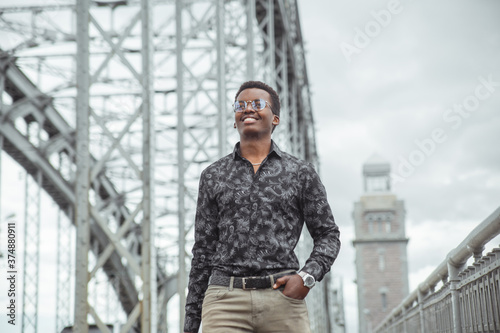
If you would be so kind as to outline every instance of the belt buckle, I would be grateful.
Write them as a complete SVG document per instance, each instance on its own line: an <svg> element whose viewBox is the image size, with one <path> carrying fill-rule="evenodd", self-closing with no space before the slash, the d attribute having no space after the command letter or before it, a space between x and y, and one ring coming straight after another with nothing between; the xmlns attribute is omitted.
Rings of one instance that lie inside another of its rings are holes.
<svg viewBox="0 0 500 333"><path fill-rule="evenodd" d="M251 279L256 279L259 277L243 277L242 280L242 289L245 290L256 290L257 288L258 287L248 288L246 286L246 280Z"/></svg>

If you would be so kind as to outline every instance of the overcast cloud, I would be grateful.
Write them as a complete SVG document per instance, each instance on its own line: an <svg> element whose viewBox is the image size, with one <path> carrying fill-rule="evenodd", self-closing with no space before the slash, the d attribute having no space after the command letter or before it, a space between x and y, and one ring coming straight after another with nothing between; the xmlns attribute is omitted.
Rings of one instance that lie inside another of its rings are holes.
<svg viewBox="0 0 500 333"><path fill-rule="evenodd" d="M417 286L473 228L494 211L500 203L500 3L496 1L405 1L355 0L349 1L299 0L301 22L307 53L308 73L312 91L322 174L336 218L342 229L343 248L332 272L343 277L348 332L357 332L357 313L354 263L352 205L362 194L362 165L374 152L386 158L396 176L404 174L403 181L396 182L393 191L405 202L407 213L406 219L411 291ZM359 36L368 29L369 44ZM409 176L408 167L403 160L415 167ZM433 133L437 131L439 142L433 141ZM454 105L462 106L462 115Z"/></svg>

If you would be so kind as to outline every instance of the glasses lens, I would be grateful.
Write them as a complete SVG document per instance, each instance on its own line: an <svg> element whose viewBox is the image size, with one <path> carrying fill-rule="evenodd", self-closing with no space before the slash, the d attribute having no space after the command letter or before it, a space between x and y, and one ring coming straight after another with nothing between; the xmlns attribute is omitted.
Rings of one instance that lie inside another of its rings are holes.
<svg viewBox="0 0 500 333"><path fill-rule="evenodd" d="M233 105L234 108L234 112L242 112L246 107L246 102L244 101L235 101L235 103Z"/></svg>
<svg viewBox="0 0 500 333"><path fill-rule="evenodd" d="M263 99L256 99L252 101L251 102L251 106L253 110L258 111L262 111L266 106L266 101ZM247 102L245 101L236 101L233 105L234 112L244 112L247 107Z"/></svg>
<svg viewBox="0 0 500 333"><path fill-rule="evenodd" d="M266 105L266 101L262 99L257 99L253 101L252 100L252 105L254 109L255 110L259 111L264 109Z"/></svg>

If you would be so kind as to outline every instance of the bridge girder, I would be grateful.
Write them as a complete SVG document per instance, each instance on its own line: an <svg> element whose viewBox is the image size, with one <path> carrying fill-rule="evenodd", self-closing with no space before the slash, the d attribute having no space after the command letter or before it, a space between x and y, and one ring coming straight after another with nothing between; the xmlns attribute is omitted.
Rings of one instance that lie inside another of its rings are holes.
<svg viewBox="0 0 500 333"><path fill-rule="evenodd" d="M208 163L227 153L236 139L236 133L227 131L232 125L232 114L228 111L235 91L245 79L259 79L274 85L282 98L283 110L282 123L275 136L281 147L318 165L315 142L313 118L297 4L295 0L194 1L155 1L151 26L145 26L139 1L128 1L118 4L92 3L89 10L89 68L89 117L90 182L89 194L93 208L90 213L90 249L96 258L89 267L91 281L101 269L110 281L118 278L119 283L113 285L123 309L128 316L134 315L141 298L141 283L137 283L141 262L142 232L140 223L142 216L140 205L143 193L142 130L144 93L151 93L155 112L156 159L154 169L156 188L156 230L159 331L166 331L166 304L175 292L179 294L182 306L192 235L198 176ZM28 38L15 38L10 48L0 44L6 51L4 61L5 92L13 102L2 106L2 115L7 121L0 126L0 133L6 138L4 150L31 174L42 172L42 187L74 221L76 158L76 102L75 59L77 32L74 24L68 29L62 24L76 16L74 5L49 5L28 8L3 8L0 29L15 35L21 28ZM152 35L153 90L144 86L142 60L146 56L139 43L145 32ZM36 121L46 134L37 146L27 139L19 125L20 120L27 123ZM42 89L27 78L35 75L50 76L55 81ZM9 14L31 14L31 24L13 19L9 22ZM55 160L61 157L69 162L68 170L58 170ZM44 27L41 17L51 23ZM59 15L61 22L54 20Z"/></svg>

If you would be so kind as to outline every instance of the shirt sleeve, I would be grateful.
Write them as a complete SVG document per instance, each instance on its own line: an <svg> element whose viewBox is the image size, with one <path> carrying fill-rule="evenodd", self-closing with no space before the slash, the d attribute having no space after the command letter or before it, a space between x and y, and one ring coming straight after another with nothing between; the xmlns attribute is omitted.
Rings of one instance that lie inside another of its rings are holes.
<svg viewBox="0 0 500 333"><path fill-rule="evenodd" d="M192 250L193 257L189 276L188 293L186 301L184 331L194 333L198 332L201 321L202 302L208 285L208 281L212 270L211 264L212 258L215 252L218 238L217 220L218 212L217 206L209 190L214 187L214 181L206 169L201 175L199 189L195 221L195 243Z"/></svg>
<svg viewBox="0 0 500 333"><path fill-rule="evenodd" d="M308 230L313 240L314 245L310 256L307 260L302 270L314 276L317 281L321 281L326 274L330 269L338 254L340 249L340 234L339 229L335 221L329 204L327 200L327 196L325 188L316 172L311 164L308 164L306 170L302 170L299 176L302 181L302 206L303 216Z"/></svg>

